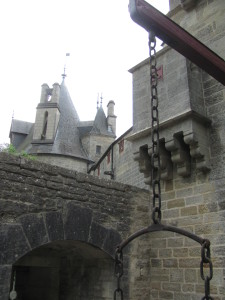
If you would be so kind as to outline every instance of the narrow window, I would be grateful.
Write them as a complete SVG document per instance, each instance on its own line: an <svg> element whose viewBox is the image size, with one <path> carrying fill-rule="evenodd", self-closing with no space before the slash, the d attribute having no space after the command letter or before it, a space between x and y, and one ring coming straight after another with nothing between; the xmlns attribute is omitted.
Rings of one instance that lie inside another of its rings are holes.
<svg viewBox="0 0 225 300"><path fill-rule="evenodd" d="M97 170L98 172L98 176L100 176L100 165L99 165Z"/></svg>
<svg viewBox="0 0 225 300"><path fill-rule="evenodd" d="M101 154L101 147L102 146L98 145L96 147L96 154L99 155Z"/></svg>
<svg viewBox="0 0 225 300"><path fill-rule="evenodd" d="M45 113L43 125L43 131L42 129L41 139L46 139L46 135L48 122L48 112L46 111Z"/></svg>
<svg viewBox="0 0 225 300"><path fill-rule="evenodd" d="M122 140L118 143L119 147L119 153L122 153L124 150L124 139Z"/></svg>

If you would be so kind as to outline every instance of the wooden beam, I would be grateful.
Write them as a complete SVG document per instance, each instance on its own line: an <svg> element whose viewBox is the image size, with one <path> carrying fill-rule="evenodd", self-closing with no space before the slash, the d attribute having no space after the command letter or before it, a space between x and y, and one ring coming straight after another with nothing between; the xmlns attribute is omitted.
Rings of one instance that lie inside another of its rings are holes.
<svg viewBox="0 0 225 300"><path fill-rule="evenodd" d="M150 30L154 31L155 35L164 42L172 48L187 58L221 83L225 86L225 61L215 53L190 34L181 27L167 17L152 6L143 0L130 0L129 5L129 9L132 20L144 28L149 32Z"/></svg>

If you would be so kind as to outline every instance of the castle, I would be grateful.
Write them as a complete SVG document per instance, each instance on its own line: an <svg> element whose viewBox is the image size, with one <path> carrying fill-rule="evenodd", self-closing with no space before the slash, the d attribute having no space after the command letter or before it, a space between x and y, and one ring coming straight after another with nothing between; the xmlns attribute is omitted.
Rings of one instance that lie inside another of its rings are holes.
<svg viewBox="0 0 225 300"><path fill-rule="evenodd" d="M38 159L51 164L29 161L21 157L11 157L4 153L0 155L1 183L0 202L1 206L0 233L0 295L2 300L8 300L10 291L16 291L19 299L91 299L112 299L115 291L121 293L114 276L114 254L117 245L133 233L152 224L152 200L149 194L152 170L151 155L153 151L151 140L153 130L151 122L150 99L149 58L130 68L133 78L133 126L115 140L116 127L113 102L109 102L107 118L100 106L93 122L81 122L71 106L64 116L63 104L71 102L64 80L61 85L54 84L52 90L46 85L42 86L41 100L37 108L35 125L12 120L11 139L15 146L37 155ZM166 45L156 54L158 79L160 164L162 198L161 203L162 225L171 226L198 236L200 241L206 239L211 242L210 253L194 241L176 231L162 231L152 232L132 241L124 252L123 275L120 283L126 299L134 300L167 299L214 299L223 300L225 296L224 281L225 239L225 172L224 161L225 145L224 130L225 90L224 85L174 49L177 45L173 40L169 40L174 47ZM224 69L225 28L224 24L225 0L170 0L170 10L166 19L162 18L168 25L171 20L189 32L211 50L214 57L218 56ZM73 122L72 140L63 135L69 122Z"/></svg>
<svg viewBox="0 0 225 300"><path fill-rule="evenodd" d="M40 102L37 107L35 123L30 123L18 120L12 119L10 134L10 141L18 151L25 151L29 154L36 155L41 161L71 169L83 172L87 171L89 165L96 161L105 150L112 142L115 138L116 134L116 117L114 114L114 101L108 102L108 115L106 117L101 104L97 109L97 113L94 120L81 122L72 101L65 83L65 73L61 85L57 83L53 84L53 88L49 88L48 84L43 84L42 87Z"/></svg>

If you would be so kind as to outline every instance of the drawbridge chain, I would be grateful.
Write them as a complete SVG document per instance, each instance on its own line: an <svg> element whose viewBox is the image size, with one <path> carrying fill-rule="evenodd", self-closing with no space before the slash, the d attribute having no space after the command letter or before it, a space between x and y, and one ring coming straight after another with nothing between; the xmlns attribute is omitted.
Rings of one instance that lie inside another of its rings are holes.
<svg viewBox="0 0 225 300"><path fill-rule="evenodd" d="M150 31L149 36L149 45L150 67L150 76L151 98L151 108L152 130L151 134L152 138L152 143L151 166L151 176L152 194L153 210L152 217L152 221L156 224L161 222L161 197L160 174L160 166L159 143L159 125L158 102L158 96L157 85L158 81L157 74L156 49L156 38L154 33Z"/></svg>
<svg viewBox="0 0 225 300"><path fill-rule="evenodd" d="M117 278L117 287L114 292L114 300L123 300L123 291L120 286L120 281L123 274L123 252L121 251L116 251L115 258L115 275Z"/></svg>
<svg viewBox="0 0 225 300"><path fill-rule="evenodd" d="M152 142L151 165L152 202L153 209L152 216L152 223L151 225L136 232L118 245L115 254L115 275L117 278L117 286L114 292L114 300L123 300L123 291L121 287L121 279L123 275L123 248L127 246L130 242L144 234L153 232L168 231L176 233L187 237L197 242L201 245L201 251L200 274L205 286L205 296L200 300L214 300L210 295L210 282L213 276L213 269L210 252L210 241L185 230L172 226L161 224L161 197L160 174L159 132L158 94L157 89L158 80L157 75L156 46L156 38L154 32L149 32L149 45L150 67L151 104L151 123L152 127L151 132ZM205 269L208 269L208 274L205 274Z"/></svg>

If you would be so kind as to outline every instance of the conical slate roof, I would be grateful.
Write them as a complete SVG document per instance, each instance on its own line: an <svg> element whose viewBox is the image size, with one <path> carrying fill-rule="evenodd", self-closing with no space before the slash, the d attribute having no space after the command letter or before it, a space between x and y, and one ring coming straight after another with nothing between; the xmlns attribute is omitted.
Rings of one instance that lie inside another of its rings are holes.
<svg viewBox="0 0 225 300"><path fill-rule="evenodd" d="M101 105L98 109L94 122L93 127L91 132L94 133L96 133L104 135L114 136L114 134L110 131L108 129L107 119L106 117L103 109Z"/></svg>
<svg viewBox="0 0 225 300"><path fill-rule="evenodd" d="M87 156L81 144L80 139L78 127L79 121L79 117L75 108L72 101L65 83L63 79L60 89L59 107L60 111L60 117L55 139L53 144L33 144L30 153L45 154L49 153L54 154L71 156L87 160Z"/></svg>

